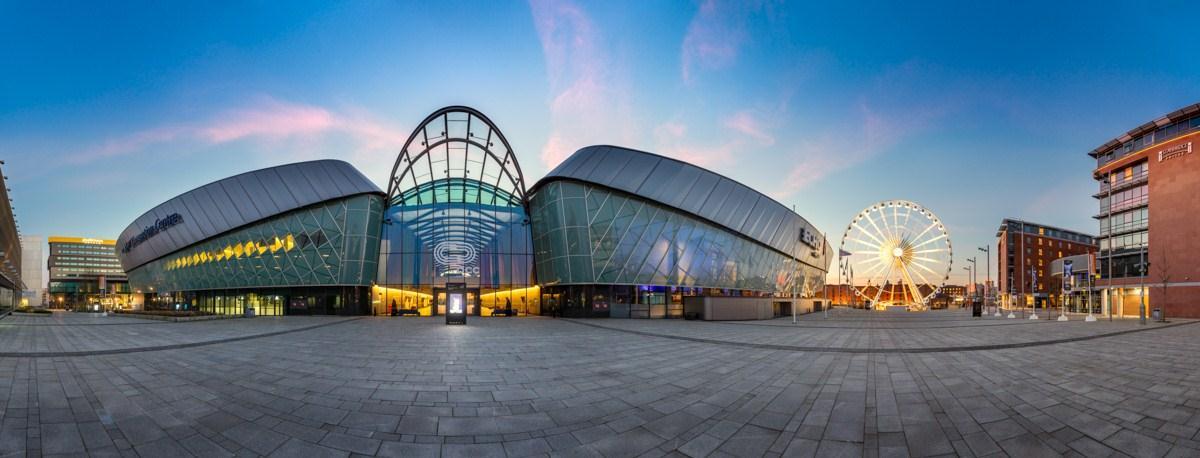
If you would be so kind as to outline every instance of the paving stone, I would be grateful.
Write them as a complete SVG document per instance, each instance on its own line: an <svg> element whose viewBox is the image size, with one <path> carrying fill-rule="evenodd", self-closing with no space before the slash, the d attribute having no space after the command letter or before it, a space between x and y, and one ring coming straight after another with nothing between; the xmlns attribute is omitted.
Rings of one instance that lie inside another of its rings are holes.
<svg viewBox="0 0 1200 458"><path fill-rule="evenodd" d="M477 319L466 328L448 328L436 319L286 317L170 324L66 316L46 326L0 322L21 332L0 333L0 345L17 333L38 342L32 353L0 359L0 455L90 454L96 456L173 455L380 456L520 456L544 454L567 456L744 456L1067 455L1195 456L1200 422L1200 381L1190 376L1200 344L1200 327L1178 319L1174 328L1118 321L1099 323L973 319L958 311L890 315L839 311L827 319L816 317L732 323L656 320ZM103 355L46 356L49 351L111 352ZM973 345L1031 345L973 351ZM188 347L144 351L166 343ZM1062 338L1091 340L1046 344Z"/></svg>
<svg viewBox="0 0 1200 458"><path fill-rule="evenodd" d="M298 458L319 457L324 458L345 457L350 456L348 452L313 444L300 440L292 438L287 440L285 443L271 453L269 457L290 458Z"/></svg>

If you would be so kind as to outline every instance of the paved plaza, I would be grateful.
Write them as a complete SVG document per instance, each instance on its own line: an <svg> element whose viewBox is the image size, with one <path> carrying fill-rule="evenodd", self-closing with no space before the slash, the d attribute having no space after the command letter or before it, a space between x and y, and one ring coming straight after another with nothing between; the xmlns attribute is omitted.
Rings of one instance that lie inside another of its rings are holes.
<svg viewBox="0 0 1200 458"><path fill-rule="evenodd" d="M97 456L657 456L1195 456L1200 453L1200 414L1200 326L1185 320L1143 326L1128 320L1085 322L1077 315L1068 322L971 318L960 310L918 314L836 311L827 318L819 314L761 322L718 323L675 320L472 318L467 326L445 326L441 318L311 317L256 318L183 323L59 313L52 317L14 316L0 320L0 456L92 455Z"/></svg>

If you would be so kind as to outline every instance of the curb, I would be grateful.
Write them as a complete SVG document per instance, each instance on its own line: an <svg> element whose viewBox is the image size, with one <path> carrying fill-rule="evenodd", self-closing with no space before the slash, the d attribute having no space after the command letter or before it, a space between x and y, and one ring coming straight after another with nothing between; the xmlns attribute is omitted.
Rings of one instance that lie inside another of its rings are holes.
<svg viewBox="0 0 1200 458"><path fill-rule="evenodd" d="M643 331L622 329L578 321L574 319L562 318L562 320L579 325L632 334L703 343L761 349L789 351L835 353L882 354L938 353L1020 348L1076 342L1135 333L1196 324L1200 321L1191 321L1146 328L1126 330L1094 335L1074 337L1041 341L954 347L902 348L844 348L797 346L772 344L760 344L660 334Z"/></svg>

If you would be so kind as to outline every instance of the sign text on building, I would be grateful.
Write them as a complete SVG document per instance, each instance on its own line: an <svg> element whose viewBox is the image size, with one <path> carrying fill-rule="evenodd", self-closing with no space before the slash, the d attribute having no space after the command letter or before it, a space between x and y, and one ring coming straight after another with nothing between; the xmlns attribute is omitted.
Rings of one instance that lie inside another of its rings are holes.
<svg viewBox="0 0 1200 458"><path fill-rule="evenodd" d="M1183 143L1158 151L1158 162L1161 162L1188 154L1192 153L1192 145L1192 142Z"/></svg>
<svg viewBox="0 0 1200 458"><path fill-rule="evenodd" d="M128 240L122 248L122 252L127 253L131 250L159 233L183 222L181 215L177 213L173 213L163 218L155 220L154 224L145 227L142 232Z"/></svg>

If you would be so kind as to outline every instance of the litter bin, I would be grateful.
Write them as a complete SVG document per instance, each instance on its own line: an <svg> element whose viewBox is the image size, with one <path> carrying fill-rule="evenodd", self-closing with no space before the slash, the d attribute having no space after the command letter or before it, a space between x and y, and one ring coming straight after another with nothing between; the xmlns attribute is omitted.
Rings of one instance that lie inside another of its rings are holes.
<svg viewBox="0 0 1200 458"><path fill-rule="evenodd" d="M248 307L244 307L244 317L249 318L251 318L255 316L255 312L253 307L246 306Z"/></svg>
<svg viewBox="0 0 1200 458"><path fill-rule="evenodd" d="M972 301L972 317L982 317L982 301Z"/></svg>
<svg viewBox="0 0 1200 458"><path fill-rule="evenodd" d="M1161 321L1162 319L1162 315L1161 308L1153 308L1152 311L1152 319L1155 321Z"/></svg>

